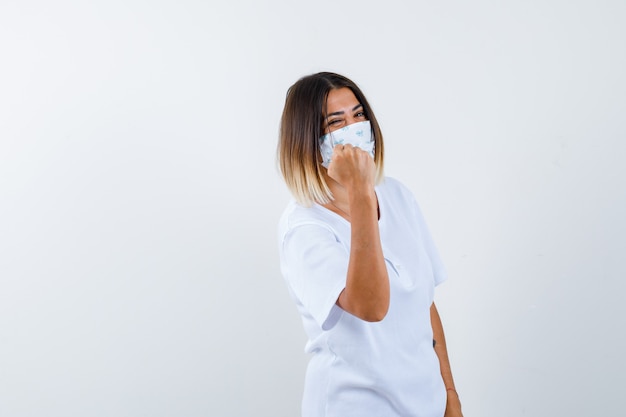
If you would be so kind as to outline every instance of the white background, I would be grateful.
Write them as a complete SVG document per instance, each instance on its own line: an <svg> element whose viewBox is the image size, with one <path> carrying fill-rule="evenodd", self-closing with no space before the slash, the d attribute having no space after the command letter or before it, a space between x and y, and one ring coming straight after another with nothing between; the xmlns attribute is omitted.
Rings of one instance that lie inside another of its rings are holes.
<svg viewBox="0 0 626 417"><path fill-rule="evenodd" d="M626 47L626 4L622 1L327 1L68 1L1 1L0 16L0 416L234 416L277 417L298 415L305 365L304 332L278 269L275 225L289 197L274 163L278 126L286 89L301 76L322 70L337 71L357 81L372 103L386 136L386 173L401 180L416 193L451 277L436 293L447 334L453 368L466 416L593 416L622 414L626 372L624 324L626 204Z"/></svg>

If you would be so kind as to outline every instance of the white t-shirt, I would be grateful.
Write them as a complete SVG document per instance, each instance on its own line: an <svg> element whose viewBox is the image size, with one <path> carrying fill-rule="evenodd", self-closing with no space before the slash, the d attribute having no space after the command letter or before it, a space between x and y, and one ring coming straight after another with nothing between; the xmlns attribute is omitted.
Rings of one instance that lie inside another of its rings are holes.
<svg viewBox="0 0 626 417"><path fill-rule="evenodd" d="M446 391L441 377L438 358L434 350L430 311L435 286L446 280L446 273L414 197L408 189L394 179L386 178L376 189L380 211L379 227L383 253L387 266L391 292L388 313L381 322L366 322L342 310L335 302L345 286L350 249L350 223L340 216L317 204L307 208L292 201L285 210L279 224L279 248L282 273L303 320L304 327L309 339L305 351L312 354L307 370L302 407L302 417L339 417L388 416L442 417L445 411Z"/></svg>

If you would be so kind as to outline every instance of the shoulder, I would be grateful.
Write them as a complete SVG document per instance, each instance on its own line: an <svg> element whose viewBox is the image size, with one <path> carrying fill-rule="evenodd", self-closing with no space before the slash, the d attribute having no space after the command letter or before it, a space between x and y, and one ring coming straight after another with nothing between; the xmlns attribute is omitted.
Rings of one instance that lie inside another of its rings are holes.
<svg viewBox="0 0 626 417"><path fill-rule="evenodd" d="M407 203L415 204L415 199L414 194L410 191L411 190L398 180L392 177L385 177L383 180L376 188L379 193L384 194L385 198L389 199L389 200Z"/></svg>
<svg viewBox="0 0 626 417"><path fill-rule="evenodd" d="M279 238L281 239L291 231L301 226L310 225L315 225L332 231L333 229L331 220L328 215L321 210L315 205L308 207L303 206L299 204L294 200L291 200L285 209L280 219L278 229Z"/></svg>

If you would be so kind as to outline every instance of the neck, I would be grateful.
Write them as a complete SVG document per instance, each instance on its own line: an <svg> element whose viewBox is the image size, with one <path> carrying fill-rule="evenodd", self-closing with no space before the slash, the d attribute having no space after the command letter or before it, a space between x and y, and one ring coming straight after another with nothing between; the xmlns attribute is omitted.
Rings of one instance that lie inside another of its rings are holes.
<svg viewBox="0 0 626 417"><path fill-rule="evenodd" d="M324 178L332 194L333 198L330 203L324 204L323 206L328 209L345 218L346 220L350 221L350 211L349 196L347 190L341 185L329 176L324 171Z"/></svg>

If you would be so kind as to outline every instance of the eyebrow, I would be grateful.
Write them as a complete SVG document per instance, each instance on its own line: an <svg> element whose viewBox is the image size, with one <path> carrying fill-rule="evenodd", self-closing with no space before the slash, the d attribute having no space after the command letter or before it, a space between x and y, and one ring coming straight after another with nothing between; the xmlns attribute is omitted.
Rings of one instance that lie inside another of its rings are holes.
<svg viewBox="0 0 626 417"><path fill-rule="evenodd" d="M326 119L330 118L330 117L344 114L344 111L339 111L330 114L326 116ZM354 111L358 109L363 107L362 104L359 103L359 104L352 108L352 111Z"/></svg>

